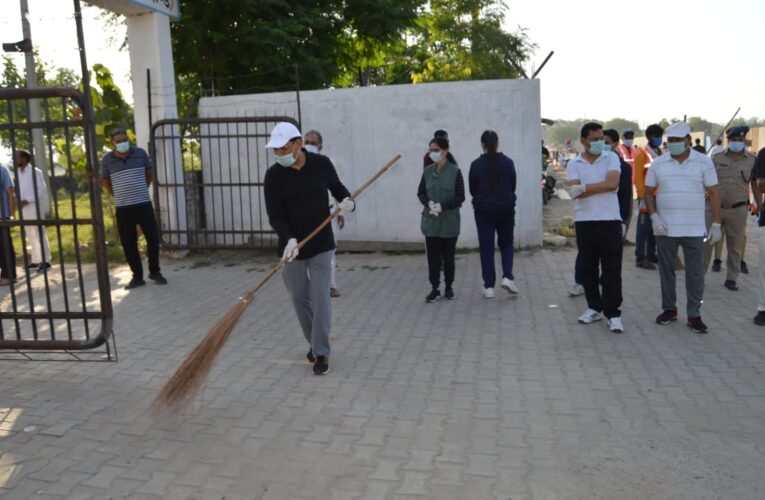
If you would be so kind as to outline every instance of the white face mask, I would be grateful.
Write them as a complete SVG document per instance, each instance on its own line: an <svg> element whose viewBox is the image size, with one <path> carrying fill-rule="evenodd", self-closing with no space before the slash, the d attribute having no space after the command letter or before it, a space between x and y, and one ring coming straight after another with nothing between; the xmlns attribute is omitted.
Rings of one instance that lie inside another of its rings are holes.
<svg viewBox="0 0 765 500"><path fill-rule="evenodd" d="M311 144L306 144L304 147L306 151L308 151L310 153L319 154L319 147L315 145Z"/></svg>
<svg viewBox="0 0 765 500"><path fill-rule="evenodd" d="M634 140L632 139L625 139L623 142L626 147L630 147L633 146L634 142Z"/></svg>
<svg viewBox="0 0 765 500"><path fill-rule="evenodd" d="M430 159L435 163L438 163L442 158L442 152L438 152L432 151L429 154Z"/></svg>

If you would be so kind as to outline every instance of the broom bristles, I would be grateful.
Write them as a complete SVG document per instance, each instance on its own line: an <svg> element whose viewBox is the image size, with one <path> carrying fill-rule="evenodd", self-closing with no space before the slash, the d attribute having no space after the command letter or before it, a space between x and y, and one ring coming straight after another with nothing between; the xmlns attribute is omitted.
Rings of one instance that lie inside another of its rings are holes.
<svg viewBox="0 0 765 500"><path fill-rule="evenodd" d="M251 300L240 299L221 317L197 346L192 350L158 394L153 403L154 408L162 412L177 413L184 409L198 392L211 369L216 358Z"/></svg>

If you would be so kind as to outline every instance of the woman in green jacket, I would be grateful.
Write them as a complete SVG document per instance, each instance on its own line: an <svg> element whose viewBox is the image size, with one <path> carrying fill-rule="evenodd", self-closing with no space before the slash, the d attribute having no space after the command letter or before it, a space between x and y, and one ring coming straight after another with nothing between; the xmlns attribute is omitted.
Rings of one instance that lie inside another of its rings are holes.
<svg viewBox="0 0 765 500"><path fill-rule="evenodd" d="M418 189L418 197L423 205L421 220L421 230L425 236L426 250L429 272L429 279L432 289L426 298L426 302L433 302L439 299L441 295L439 290L441 267L443 261L445 288L444 297L449 300L454 298L453 285L455 270L456 243L460 230L460 208L465 199L463 176L449 151L448 139L440 137L431 141L429 156L433 163L425 168Z"/></svg>

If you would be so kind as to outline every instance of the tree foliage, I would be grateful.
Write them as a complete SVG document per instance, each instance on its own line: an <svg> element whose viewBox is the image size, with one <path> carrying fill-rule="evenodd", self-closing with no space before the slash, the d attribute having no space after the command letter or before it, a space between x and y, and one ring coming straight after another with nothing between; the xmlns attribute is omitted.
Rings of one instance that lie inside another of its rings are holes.
<svg viewBox="0 0 765 500"><path fill-rule="evenodd" d="M299 67L299 83L301 90L341 86L472 79L511 78L519 76L516 68L526 60L531 46L524 32L508 33L503 30L505 4L496 0L296 0L288 3L280 0L187 0L181 20L172 25L173 50L179 87L206 95L290 90L296 87L295 66Z"/></svg>
<svg viewBox="0 0 765 500"><path fill-rule="evenodd" d="M121 91L113 80L111 70L100 64L94 64L91 73L91 95L96 136L96 154L100 155L107 149L109 141L109 132L115 127L133 128L133 108L125 101ZM87 162L85 154L83 131L81 127L72 127L67 130L63 128L53 128L46 132L53 154L54 163L66 168L71 164L77 177L82 180ZM77 88L82 91L81 79L71 70L56 67L37 58L37 70L38 85L42 87L60 87ZM72 101L56 99L42 100L41 105L42 120L58 121L65 118L70 119L81 116L81 111ZM26 87L26 75L20 70L11 57L4 57L0 86L15 88ZM27 121L27 112L25 100L16 100L12 103L10 116L6 106L0 108L0 122L23 123ZM0 133L0 145L8 150L13 146L17 149L31 149L31 133L19 131L12 136L7 132ZM44 154L48 156L48 150Z"/></svg>

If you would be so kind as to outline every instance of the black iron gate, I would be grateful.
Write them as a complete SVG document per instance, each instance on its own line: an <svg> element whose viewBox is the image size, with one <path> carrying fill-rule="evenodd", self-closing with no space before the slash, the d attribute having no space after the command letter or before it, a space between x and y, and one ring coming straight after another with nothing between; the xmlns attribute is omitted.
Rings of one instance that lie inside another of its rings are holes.
<svg viewBox="0 0 765 500"><path fill-rule="evenodd" d="M294 119L282 116L268 117L205 118L160 120L152 125L150 142L151 156L155 167L154 198L162 245L167 249L193 249L258 248L276 246L276 236L268 222L262 189L265 172L273 162L272 152L265 149L271 128L278 122L287 121L298 125Z"/></svg>
<svg viewBox="0 0 765 500"><path fill-rule="evenodd" d="M65 88L39 88L35 89L0 89L0 152L3 164L14 167L0 174L10 173L15 189L0 192L0 260L7 283L0 286L0 356L4 359L62 359L117 360L112 330L112 312L98 171L94 167L93 145L94 141L92 115L84 95L76 90ZM40 184L31 164L25 170L15 167L14 158L18 150L28 150L34 158L45 159L49 173L47 190ZM39 99L42 117L40 122L27 121L30 99ZM34 204L34 210L11 211L15 200ZM34 253L49 261L50 266L31 267ZM42 134L44 151L34 151L34 134ZM19 185L21 172L32 173ZM39 248L30 248L30 237L39 244ZM20 199L29 196L30 186L35 194L32 200ZM49 242L50 258L47 254L44 235Z"/></svg>

